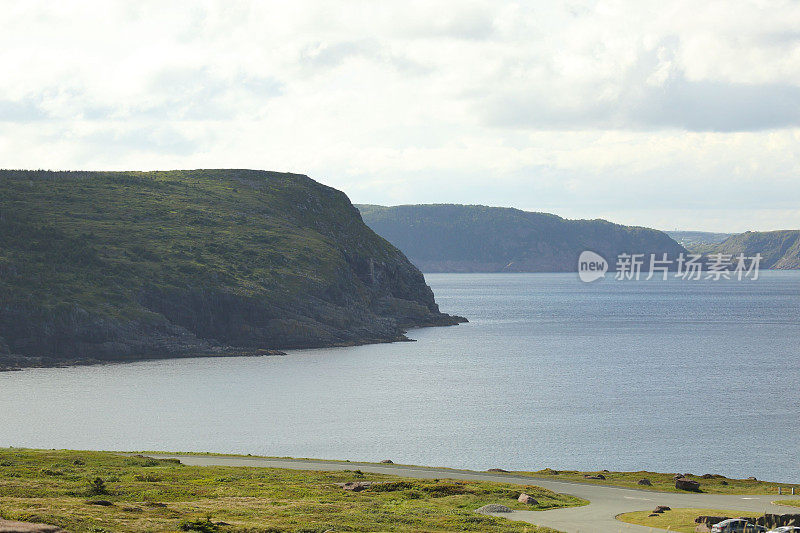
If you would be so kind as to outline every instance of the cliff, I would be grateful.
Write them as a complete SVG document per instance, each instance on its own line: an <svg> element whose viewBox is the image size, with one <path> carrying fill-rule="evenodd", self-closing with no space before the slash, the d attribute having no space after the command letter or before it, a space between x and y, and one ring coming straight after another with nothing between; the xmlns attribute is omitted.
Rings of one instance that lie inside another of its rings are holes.
<svg viewBox="0 0 800 533"><path fill-rule="evenodd" d="M457 324L462 319L441 313L420 271L397 249L367 227L345 194L302 175L248 170L203 170L156 172L64 172L0 170L0 367L8 367L164 357L269 353L286 348L317 347L401 340L407 327Z"/></svg>

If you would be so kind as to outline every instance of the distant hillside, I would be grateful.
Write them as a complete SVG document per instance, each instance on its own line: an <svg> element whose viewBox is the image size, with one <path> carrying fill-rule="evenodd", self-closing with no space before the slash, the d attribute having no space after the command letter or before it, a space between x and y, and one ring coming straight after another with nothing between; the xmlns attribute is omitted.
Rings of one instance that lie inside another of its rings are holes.
<svg viewBox="0 0 800 533"><path fill-rule="evenodd" d="M604 256L612 268L619 253L668 253L672 257L686 250L663 232L647 228L623 226L602 220L569 220L550 214L521 211L517 209L467 205L436 204L388 207L372 205L358 205L364 221L379 234L402 250L417 267L426 272L555 272L576 271L579 254L585 250L592 250Z"/></svg>
<svg viewBox="0 0 800 533"><path fill-rule="evenodd" d="M696 231L666 231L664 232L677 242L688 249L710 245L718 244L734 235L733 233L720 233Z"/></svg>
<svg viewBox="0 0 800 533"><path fill-rule="evenodd" d="M397 249L367 227L345 194L301 175L247 170L206 170L155 172L60 172L0 170L0 367L92 360L120 360L155 357L252 353L273 349L322 346L399 340L407 327L457 323L459 319L441 313L421 273Z"/></svg>
<svg viewBox="0 0 800 533"><path fill-rule="evenodd" d="M762 256L761 268L772 269L800 269L800 230L780 230L782 231L759 232L748 232L732 236L714 248L714 252L729 254L738 254L743 253L749 257L759 252Z"/></svg>

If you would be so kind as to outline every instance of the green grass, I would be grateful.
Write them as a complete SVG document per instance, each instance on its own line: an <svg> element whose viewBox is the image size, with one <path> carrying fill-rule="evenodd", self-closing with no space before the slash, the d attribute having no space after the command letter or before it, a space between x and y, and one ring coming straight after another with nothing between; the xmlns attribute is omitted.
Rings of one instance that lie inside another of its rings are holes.
<svg viewBox="0 0 800 533"><path fill-rule="evenodd" d="M631 488L645 490L680 493L687 492L674 488L674 473L661 473L646 471L626 472L594 471L574 471L568 470L558 471L547 468L539 471L517 471L507 473L511 475L524 475L538 478ZM778 495L778 488L781 487L783 496L789 494L792 487L800 494L800 484L779 483L760 480L736 479L718 475L708 478L689 474L688 479L700 482L701 493L744 495L773 494ZM236 457L258 457L250 455L213 453L207 452L180 452L144 451L140 453L174 455L214 455ZM317 460L312 458L280 457L264 457L274 459ZM638 481L644 478L648 479L653 483L650 487L639 485ZM596 476L601 473L607 479L603 480L586 479L587 475ZM430 468L423 465L404 465L419 468ZM789 500L799 507L800 501ZM337 462L351 462L342 460ZM434 467L440 469L447 467Z"/></svg>
<svg viewBox="0 0 800 533"><path fill-rule="evenodd" d="M522 474L552 479L604 485L608 485L639 489L681 493L685 492L674 487L674 474L643 471L633 472L605 472L557 471L549 469L533 472L519 472ZM700 482L700 492L714 494L778 494L778 487L783 487L784 494L788 493L791 487L795 487L796 491L800 493L800 485L779 483L757 480L733 479L718 475L707 479L699 475L689 475L688 479ZM596 480L586 479L585 475L594 475L598 474L605 476L606 480ZM651 487L638 485L638 481L644 478L648 479L653 483Z"/></svg>
<svg viewBox="0 0 800 533"><path fill-rule="evenodd" d="M178 531L181 526L201 528L208 518L220 532L280 532L369 531L435 532L444 531L544 532L549 530L518 522L475 514L474 509L489 503L500 503L513 508L541 510L586 504L583 500L533 486L445 480L417 480L393 476L361 473L357 471L321 472L249 467L200 467L181 465L175 461L121 456L106 452L0 449L0 514L3 518L57 524L73 533L88 532ZM358 493L343 490L335 484L355 480L386 481L393 483ZM523 490L541 502L535 507L519 504L515 499ZM102 478L107 494L98 493L92 487L96 478ZM113 506L99 506L86 503L98 500L111 501Z"/></svg>
<svg viewBox="0 0 800 533"><path fill-rule="evenodd" d="M622 514L617 516L617 519L624 522L643 526L657 528L684 533L694 533L697 524L693 521L699 516L705 515L710 516L723 516L732 517L747 516L748 513L741 511L710 509L682 508L667 511L655 517L650 517L651 511L640 511Z"/></svg>
<svg viewBox="0 0 800 533"><path fill-rule="evenodd" d="M783 505L787 506L800 507L800 499L796 499L798 500L779 500L772 503L774 503L778 505Z"/></svg>

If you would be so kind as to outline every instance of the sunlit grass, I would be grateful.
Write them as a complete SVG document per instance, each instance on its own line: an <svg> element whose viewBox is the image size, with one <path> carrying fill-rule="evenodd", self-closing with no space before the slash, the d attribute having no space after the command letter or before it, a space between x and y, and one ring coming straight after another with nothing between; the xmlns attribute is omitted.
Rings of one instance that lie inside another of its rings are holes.
<svg viewBox="0 0 800 533"><path fill-rule="evenodd" d="M622 472L596 471L592 472L572 471L557 471L549 469L523 473L532 476L587 483L672 492L686 492L675 488L674 473L659 473L643 471L633 472ZM800 485L770 482L761 480L733 479L718 475L700 475L685 476L689 479L699 482L701 492L713 494L771 494L778 495L780 486L784 494L788 494L793 486L796 492L800 493ZM651 482L650 486L638 484L641 479L647 479ZM597 476L601 475L606 479L587 479L586 475Z"/></svg>
<svg viewBox="0 0 800 533"><path fill-rule="evenodd" d="M191 522L202 523L207 517L221 531L285 531L289 532L360 531L452 531L541 532L549 530L518 522L476 514L474 509L489 503L500 503L510 507L539 510L586 504L583 500L532 486L524 487L510 484L445 480L419 480L354 471L323 472L251 467L199 467L182 465L174 461L122 456L101 452L0 449L0 514L3 518L56 524L74 533L91 532L175 531ZM335 484L357 480L390 481L396 484L356 493L346 491ZM526 506L515 501L522 490L539 500L538 506ZM103 506L86 503L104 499L114 505ZM98 492L96 478L104 480Z"/></svg>

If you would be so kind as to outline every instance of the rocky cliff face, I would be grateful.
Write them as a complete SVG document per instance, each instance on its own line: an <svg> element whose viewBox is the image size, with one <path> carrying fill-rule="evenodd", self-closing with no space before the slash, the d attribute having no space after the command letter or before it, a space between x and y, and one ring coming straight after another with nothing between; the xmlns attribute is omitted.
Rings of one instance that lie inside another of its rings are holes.
<svg viewBox="0 0 800 533"><path fill-rule="evenodd" d="M409 327L454 324L464 320L441 313L421 273L394 247L370 230L344 194L301 175L243 170L200 170L161 172L52 172L0 171L0 367L165 357L264 353L285 348L315 347L401 340Z"/></svg>

